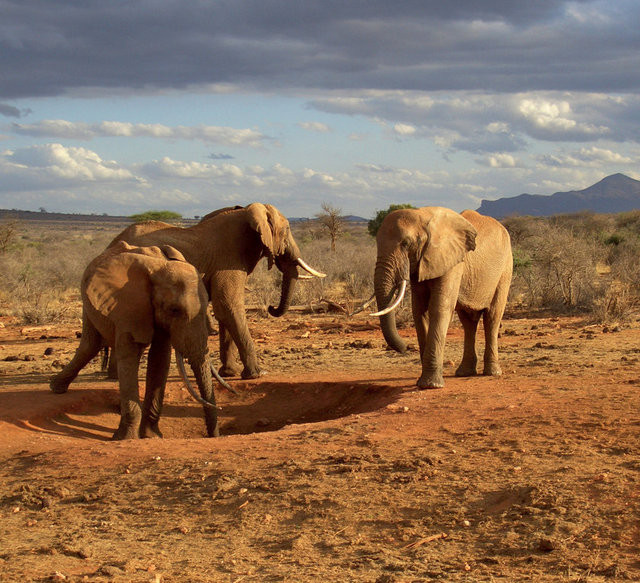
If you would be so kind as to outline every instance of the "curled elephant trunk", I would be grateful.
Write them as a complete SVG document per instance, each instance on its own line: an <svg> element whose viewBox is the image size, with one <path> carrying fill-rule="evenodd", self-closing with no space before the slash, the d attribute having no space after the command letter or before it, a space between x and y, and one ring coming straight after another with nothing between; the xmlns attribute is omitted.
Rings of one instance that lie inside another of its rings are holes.
<svg viewBox="0 0 640 583"><path fill-rule="evenodd" d="M290 306L295 288L297 277L297 268L295 264L291 264L287 268L283 270L283 276L280 300L278 307L270 306L268 308L268 313L274 317L280 317L287 311Z"/></svg>
<svg viewBox="0 0 640 583"><path fill-rule="evenodd" d="M380 323L384 338L388 345L398 352L403 353L407 351L407 344L399 335L397 330L394 310L400 302L406 288L406 279L402 279L402 290L397 296L395 301L391 301L397 288L394 275L388 268L383 265L377 265L374 277L374 284L375 294L379 311L373 314L380 316Z"/></svg>
<svg viewBox="0 0 640 583"><path fill-rule="evenodd" d="M278 307L269 306L268 311L271 316L280 317L287 311L290 306L293 296L297 279L305 279L309 277L305 274L300 276L298 273L298 266L312 276L322 278L326 277L326 274L318 271L308 265L305 261L299 257L291 262L287 261L286 268L282 266L283 262L282 259L276 261L283 273L280 301Z"/></svg>

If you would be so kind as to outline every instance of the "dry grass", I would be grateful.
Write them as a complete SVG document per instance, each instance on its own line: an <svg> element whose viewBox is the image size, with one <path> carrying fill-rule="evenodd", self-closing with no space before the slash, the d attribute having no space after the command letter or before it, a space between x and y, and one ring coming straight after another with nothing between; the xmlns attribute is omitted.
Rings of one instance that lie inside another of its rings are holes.
<svg viewBox="0 0 640 583"><path fill-rule="evenodd" d="M640 294L640 212L612 215L579 214L548 218L513 217L504 221L512 236L515 268L510 300L510 307L526 310L546 309L558 313L583 313L591 315L594 321L608 323L629 320L638 310ZM13 222L0 224L0 237L5 243L0 250L0 315L18 316L24 323L35 324L64 321L80 317L81 309L78 293L81 274L89 261L103 250L122 226L73 225L44 226ZM323 279L299 280L292 304L311 311L343 310L350 311L372 295L376 251L374 239L368 235L365 224L346 224L344 232L336 243L336 253L331 251L330 240L315 220L291 224L294 235L307 262L328 275ZM281 275L277 269L267 270L266 262L261 262L248 281L247 305L258 308L266 314L267 305L278 305ZM412 321L408 299L398 314L399 324Z"/></svg>

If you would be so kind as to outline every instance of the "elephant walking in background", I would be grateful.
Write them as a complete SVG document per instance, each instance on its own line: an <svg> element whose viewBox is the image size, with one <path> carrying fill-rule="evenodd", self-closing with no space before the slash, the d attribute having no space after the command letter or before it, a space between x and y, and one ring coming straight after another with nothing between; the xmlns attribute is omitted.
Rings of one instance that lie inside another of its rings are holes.
<svg viewBox="0 0 640 583"><path fill-rule="evenodd" d="M278 317L285 313L292 299L299 267L315 276L324 277L322 273L313 270L302 260L299 249L291 233L288 221L274 206L254 203L246 207L230 207L210 213L194 226L183 228L156 221L151 221L130 226L114 239L111 245L123 240L134 245L170 245L182 253L186 259L203 274L215 317L219 321L220 339L221 376L233 376L239 374L245 379L256 378L261 374L254 344L247 323L245 311L245 287L248 277L262 258L267 258L270 268L274 263L283 274L280 302L277 307L269 306L269 314Z"/></svg>
<svg viewBox="0 0 640 583"><path fill-rule="evenodd" d="M184 355L192 368L204 406L206 428L209 438L218 435L217 417L207 342L211 327L208 312L208 296L200 276L178 251L170 247L133 247L122 241L97 257L87 267L82 278L83 326L80 344L71 362L49 382L54 393L64 393L82 368L106 345L112 348L117 360L121 407L121 421L112 438L162 437L158 424L173 346L180 366ZM140 359L145 348L150 345L143 406L139 400L138 377Z"/></svg>
<svg viewBox="0 0 640 583"><path fill-rule="evenodd" d="M375 294L383 333L389 346L400 352L406 351L406 344L398 334L393 310L399 303L408 279L411 283L412 311L417 333L422 364L422 373L416 384L421 388L438 388L444 386L443 365L445 339L454 308L458 314L464 329L464 349L462 361L456 372L457 376L477 375L477 361L475 341L478 322L482 315L485 335L484 375L501 375L498 359L498 335L511 281L513 265L510 237L507 231L498 221L469 210L458 213L442 207L423 207L418 209L395 210L386 216L377 234L377 259L374 277ZM393 298L399 288L395 303Z"/></svg>

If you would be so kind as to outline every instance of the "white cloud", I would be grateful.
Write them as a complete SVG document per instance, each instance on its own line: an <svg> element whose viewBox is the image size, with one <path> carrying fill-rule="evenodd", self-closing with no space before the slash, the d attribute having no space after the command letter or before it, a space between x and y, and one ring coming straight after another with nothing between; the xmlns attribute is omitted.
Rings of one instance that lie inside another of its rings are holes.
<svg viewBox="0 0 640 583"><path fill-rule="evenodd" d="M525 98L520 101L518 109L520 114L525 121L530 124L530 132L536 137L544 139L553 139L553 135L560 134L565 140L569 136L580 136L594 138L600 136L606 136L609 132L609 128L602 126L597 126L591 123L576 121L571 105L567 100L550 100L542 98Z"/></svg>
<svg viewBox="0 0 640 583"><path fill-rule="evenodd" d="M3 176L3 182L24 180L26 184L48 183L51 187L77 182L94 182L133 181L138 180L128 169L119 166L116 162L103 160L94 152L85 148L65 147L60 144L54 143L34 146L13 151L9 150L3 152L0 158L0 172Z"/></svg>
<svg viewBox="0 0 640 583"><path fill-rule="evenodd" d="M126 122L108 121L93 124L63 120L44 120L33 124L12 123L11 127L16 134L37 137L45 137L61 139L68 139L89 140L100 137L141 137L161 139L171 139L196 140L208 143L215 143L231 146L238 146L261 147L268 138L263 134L253 129L246 128L242 129L227 127L201 125L197 126L178 126L172 127L160 124L135 124Z"/></svg>
<svg viewBox="0 0 640 583"><path fill-rule="evenodd" d="M307 131L315 132L320 133L327 133L331 131L330 127L327 124L319 122L300 122L296 125Z"/></svg>
<svg viewBox="0 0 640 583"><path fill-rule="evenodd" d="M396 123L393 127L393 131L397 134L401 136L410 136L416 134L416 128L411 125L403 123Z"/></svg>
<svg viewBox="0 0 640 583"><path fill-rule="evenodd" d="M623 166L628 165L637 166L637 158L622 155L614 151L593 146L594 147L584 148L565 154L547 154L538 156L538 160L543 166L560 167L592 167L594 168L603 167L610 164Z"/></svg>
<svg viewBox="0 0 640 583"><path fill-rule="evenodd" d="M505 153L502 153L489 156L484 160L479 162L493 168L514 168L518 165L518 161L514 156Z"/></svg>

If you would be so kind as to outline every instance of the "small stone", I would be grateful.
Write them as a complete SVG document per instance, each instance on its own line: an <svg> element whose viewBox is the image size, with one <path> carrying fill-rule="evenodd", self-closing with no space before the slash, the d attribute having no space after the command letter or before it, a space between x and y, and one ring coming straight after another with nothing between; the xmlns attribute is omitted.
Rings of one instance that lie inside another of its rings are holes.
<svg viewBox="0 0 640 583"><path fill-rule="evenodd" d="M538 547L540 551L545 552L550 552L556 549L556 542L552 539L548 537L542 537L539 542Z"/></svg>
<svg viewBox="0 0 640 583"><path fill-rule="evenodd" d="M120 568L113 565L104 565L98 570L102 574L111 577L115 577L123 575L124 573L123 569Z"/></svg>

